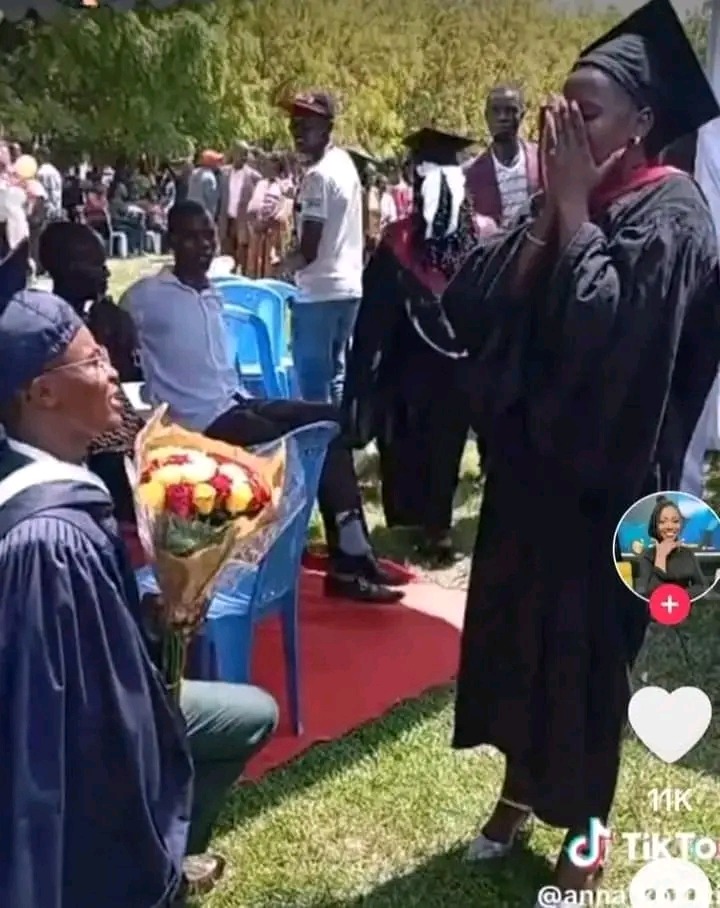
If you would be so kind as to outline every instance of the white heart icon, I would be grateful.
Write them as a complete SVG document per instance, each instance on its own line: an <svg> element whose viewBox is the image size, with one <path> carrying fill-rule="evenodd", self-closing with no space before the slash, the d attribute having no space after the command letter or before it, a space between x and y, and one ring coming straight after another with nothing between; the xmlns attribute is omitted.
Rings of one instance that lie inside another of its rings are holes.
<svg viewBox="0 0 720 908"><path fill-rule="evenodd" d="M659 687L647 686L637 691L630 700L628 714L630 724L637 736L654 755L668 764L675 763L688 753L702 738L709 726L712 718L712 704L706 693L696 687L681 687L671 693Z"/></svg>

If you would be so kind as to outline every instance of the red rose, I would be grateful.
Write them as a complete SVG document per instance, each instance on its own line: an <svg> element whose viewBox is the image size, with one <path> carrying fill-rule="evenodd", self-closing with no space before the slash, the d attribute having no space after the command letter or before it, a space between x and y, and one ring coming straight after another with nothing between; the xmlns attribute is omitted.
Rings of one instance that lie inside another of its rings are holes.
<svg viewBox="0 0 720 908"><path fill-rule="evenodd" d="M178 483L167 486L166 490L165 509L176 516L187 519L193 516L195 509L193 500L194 494L193 486L188 483Z"/></svg>
<svg viewBox="0 0 720 908"><path fill-rule="evenodd" d="M216 475L211 479L209 484L213 487L217 495L219 504L223 506L232 489L232 480L228 477L220 473L216 473Z"/></svg>

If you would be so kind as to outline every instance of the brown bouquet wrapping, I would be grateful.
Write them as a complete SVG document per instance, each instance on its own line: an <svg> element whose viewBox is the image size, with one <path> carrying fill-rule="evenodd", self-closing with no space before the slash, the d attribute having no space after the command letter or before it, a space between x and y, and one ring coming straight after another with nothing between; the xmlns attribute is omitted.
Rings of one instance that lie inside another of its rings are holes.
<svg viewBox="0 0 720 908"><path fill-rule="evenodd" d="M283 441L268 455L259 455L164 422L166 408L160 408L136 438L134 488L139 534L144 550L153 563L161 600L154 619L160 623L164 642L164 670L168 685L177 692L183 674L188 644L206 617L213 586L222 570L238 550L275 520L283 488L286 466L286 448Z"/></svg>

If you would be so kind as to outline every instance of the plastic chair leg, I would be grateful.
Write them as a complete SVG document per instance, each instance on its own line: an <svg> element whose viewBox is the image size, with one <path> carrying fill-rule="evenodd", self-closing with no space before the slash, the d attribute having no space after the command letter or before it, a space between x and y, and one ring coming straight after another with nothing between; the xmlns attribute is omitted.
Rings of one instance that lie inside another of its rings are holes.
<svg viewBox="0 0 720 908"><path fill-rule="evenodd" d="M282 397L286 399L290 398L290 392L287 374L282 367L278 367L276 371L278 384L279 385Z"/></svg>
<svg viewBox="0 0 720 908"><path fill-rule="evenodd" d="M207 626L214 646L218 680L230 683L248 683L250 679L253 630L249 615L229 615L209 620Z"/></svg>
<svg viewBox="0 0 720 908"><path fill-rule="evenodd" d="M283 604L281 614L283 646L286 670L287 697L292 727L295 735L300 736L303 732L301 717L300 704L299 627L299 588L296 583L294 590L288 594Z"/></svg>

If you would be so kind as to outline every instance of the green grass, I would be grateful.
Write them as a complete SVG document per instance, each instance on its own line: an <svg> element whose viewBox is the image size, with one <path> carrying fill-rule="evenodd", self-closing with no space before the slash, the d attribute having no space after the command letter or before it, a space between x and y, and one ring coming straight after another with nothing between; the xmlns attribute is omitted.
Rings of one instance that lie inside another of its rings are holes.
<svg viewBox="0 0 720 908"><path fill-rule="evenodd" d="M109 293L117 302L126 289L133 283L141 278L157 272L168 259L164 257L146 256L140 258L118 259L113 259L109 261L110 270Z"/></svg>
<svg viewBox="0 0 720 908"><path fill-rule="evenodd" d="M400 706L388 715L340 741L316 747L289 766L272 773L257 785L242 785L228 800L212 846L229 860L225 875L215 891L196 903L196 908L522 908L532 908L538 888L548 882L563 833L537 825L528 846L494 866L477 867L463 862L464 847L495 800L502 775L502 760L492 753L453 753L449 747L452 716L452 690L446 688ZM612 824L618 832L695 832L720 838L720 722L715 721L703 741L679 765L662 765L629 733ZM720 612L711 605L699 605L681 632L685 650L674 630L652 628L636 671L636 682L657 684L670 689L691 683L704 689L720 712ZM469 445L457 500L456 533L458 545L469 553L481 494L474 451ZM383 528L372 455L360 464L374 539L382 550L412 562L414 557L405 538ZM694 809L689 815L653 814L649 797L651 788L692 788ZM618 845L613 852L604 889L626 887L635 871ZM130 262L113 267L113 287L129 279ZM702 867L720 888L720 865Z"/></svg>

